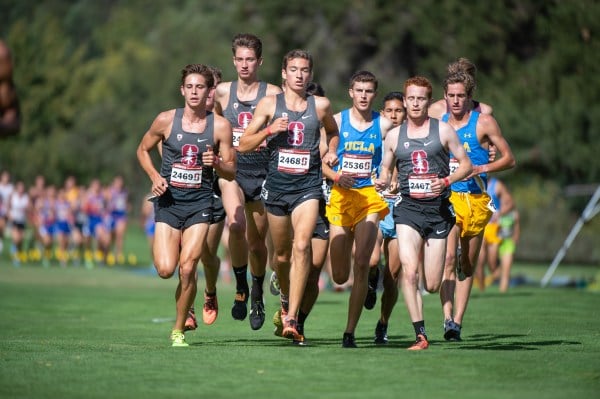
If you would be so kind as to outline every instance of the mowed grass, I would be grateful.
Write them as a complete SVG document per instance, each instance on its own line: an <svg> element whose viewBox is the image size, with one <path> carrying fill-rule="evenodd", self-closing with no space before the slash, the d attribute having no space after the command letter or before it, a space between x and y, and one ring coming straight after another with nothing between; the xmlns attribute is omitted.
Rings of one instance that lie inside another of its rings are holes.
<svg viewBox="0 0 600 399"><path fill-rule="evenodd" d="M424 296L426 323L431 343L430 349L417 353L405 351L414 336L402 299L398 302L390 327L390 344L383 348L371 343L378 310L364 311L356 333L359 348L355 350L341 349L341 337L345 327L348 293L323 292L305 326L311 346L296 347L272 334L271 316L277 308L277 298L266 293L267 321L260 331L251 331L248 321L233 321L230 315L234 287L220 283L219 288L220 313L216 323L187 334L190 348L171 348L168 338L174 313L174 279L162 280L147 270L128 268L44 268L29 264L16 269L4 261L0 266L0 397L5 398L326 398L430 398L452 396L464 398L533 398L597 397L600 386L600 297L597 292L565 288L514 287L507 295L500 295L494 286L484 293L474 292L463 331L464 342L447 343L442 339L441 314L438 295Z"/></svg>
<svg viewBox="0 0 600 399"><path fill-rule="evenodd" d="M402 298L398 302L389 327L390 343L383 348L371 343L381 300L373 310L364 310L356 332L358 350L341 349L341 339L346 323L348 293L322 292L305 328L311 346L299 348L274 335L271 318L278 306L278 299L266 292L267 321L260 331L251 331L248 321L233 321L230 312L235 287L220 280L218 287L220 313L216 323L186 334L190 348L171 348L169 338L174 312L175 279L161 280L149 267L148 249L141 233L135 229L126 251L135 253L139 261L136 267L59 268L57 263L46 269L34 262L14 269L7 257L0 259L0 398L374 398L538 398L597 398L600 386L600 294L597 289L539 288L539 284L516 286L502 296L494 285L482 294L475 287L463 330L463 342L444 342L439 295L424 296L426 326L431 344L428 350L416 353L405 351L415 337ZM597 275L597 268L560 266L556 273L560 280L565 275L588 280ZM539 281L547 267L516 264L513 274ZM199 293L205 286L200 278Z"/></svg>

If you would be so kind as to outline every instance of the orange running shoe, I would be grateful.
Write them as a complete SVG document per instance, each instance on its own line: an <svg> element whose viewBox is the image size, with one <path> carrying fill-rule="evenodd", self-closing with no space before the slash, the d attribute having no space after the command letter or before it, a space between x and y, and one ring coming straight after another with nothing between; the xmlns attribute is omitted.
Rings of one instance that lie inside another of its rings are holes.
<svg viewBox="0 0 600 399"><path fill-rule="evenodd" d="M214 323L218 315L218 303L216 293L211 296L206 294L206 291L204 294L203 317L204 324L210 325Z"/></svg>
<svg viewBox="0 0 600 399"><path fill-rule="evenodd" d="M423 350L428 348L429 344L425 335L421 334L418 334L415 343L408 348L407 349L407 350L414 351Z"/></svg>

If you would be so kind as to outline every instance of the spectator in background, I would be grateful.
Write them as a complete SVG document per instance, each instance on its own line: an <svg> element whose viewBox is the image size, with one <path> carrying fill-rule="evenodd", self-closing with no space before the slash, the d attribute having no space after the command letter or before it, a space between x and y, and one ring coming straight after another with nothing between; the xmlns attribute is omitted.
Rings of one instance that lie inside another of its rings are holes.
<svg viewBox="0 0 600 399"><path fill-rule="evenodd" d="M11 195L14 190L14 186L11 180L10 172L5 170L0 175L0 255L3 250L3 241L6 229L8 225L7 221L8 217L8 213L9 201Z"/></svg>
<svg viewBox="0 0 600 399"><path fill-rule="evenodd" d="M24 236L31 210L31 202L29 196L26 191L23 181L16 181L15 188L8 200L7 217L11 228L12 250L12 255L13 263L16 267L27 259L26 252L24 245Z"/></svg>
<svg viewBox="0 0 600 399"><path fill-rule="evenodd" d="M493 214L484 231L483 241L480 252L474 277L477 284L480 290L484 291L486 287L492 283L497 275L496 271L498 267L498 252L502 239L499 233L499 218L507 214L514 209L514 201L512 196L505 184L493 176L488 182L487 192L491 199L496 210ZM486 262L492 274L487 279L485 276L485 270Z"/></svg>
<svg viewBox="0 0 600 399"><path fill-rule="evenodd" d="M114 261L118 264L125 264L124 247L124 241L127 228L127 217L129 210L128 190L125 187L123 177L119 175L114 177L112 182L107 191L108 196L107 201L108 208L110 215L110 240L114 246Z"/></svg>

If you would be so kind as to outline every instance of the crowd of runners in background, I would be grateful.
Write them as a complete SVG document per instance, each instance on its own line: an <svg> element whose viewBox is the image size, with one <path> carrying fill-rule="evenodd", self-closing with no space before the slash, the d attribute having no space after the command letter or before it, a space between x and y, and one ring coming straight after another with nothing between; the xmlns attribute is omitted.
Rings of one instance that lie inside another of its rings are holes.
<svg viewBox="0 0 600 399"><path fill-rule="evenodd" d="M124 252L124 243L130 209L128 194L122 176L117 176L107 185L102 185L99 179L94 179L86 186L80 185L73 176L67 177L62 185L47 184L44 176L38 175L32 185L28 186L21 180L13 180L10 172L5 170L0 173L0 236L6 239L0 241L1 253L9 252L13 265L18 266L26 262L36 262L48 267L55 262L64 267L68 265L83 265L91 269L96 263L109 265L135 263L134 256ZM9 248L4 248L4 241L10 242Z"/></svg>

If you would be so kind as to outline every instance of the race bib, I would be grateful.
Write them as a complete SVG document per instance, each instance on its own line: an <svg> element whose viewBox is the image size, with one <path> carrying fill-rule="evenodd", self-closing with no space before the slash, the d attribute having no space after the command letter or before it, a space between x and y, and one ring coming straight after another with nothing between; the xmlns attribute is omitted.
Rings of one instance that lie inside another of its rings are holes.
<svg viewBox="0 0 600 399"><path fill-rule="evenodd" d="M449 162L449 175L452 175L457 170L459 166L459 162L454 158L451 158Z"/></svg>
<svg viewBox="0 0 600 399"><path fill-rule="evenodd" d="M182 188L200 188L202 180L202 166L187 166L180 163L174 163L172 166L170 184L175 187Z"/></svg>
<svg viewBox="0 0 600 399"><path fill-rule="evenodd" d="M244 129L237 127L239 128L233 128L233 143L232 141L233 148L238 149L240 141L240 139L244 131Z"/></svg>
<svg viewBox="0 0 600 399"><path fill-rule="evenodd" d="M279 172L291 174L306 174L308 171L310 163L310 150L284 149L280 149L278 155L278 164L277 169Z"/></svg>
<svg viewBox="0 0 600 399"><path fill-rule="evenodd" d="M244 129L239 127L235 127L237 128L233 128L233 135L232 140L233 140L232 144L234 149L238 150L238 148L240 143L240 139L243 133L244 133ZM266 140L263 140L260 144L256 149L256 151L258 151L267 146Z"/></svg>
<svg viewBox="0 0 600 399"><path fill-rule="evenodd" d="M323 179L322 186L322 190L323 194L326 204L329 204L329 202L331 194L331 184L326 180L328 179Z"/></svg>
<svg viewBox="0 0 600 399"><path fill-rule="evenodd" d="M490 200L487 205L487 206L490 211L495 213L497 210L497 209L492 199L490 199Z"/></svg>
<svg viewBox="0 0 600 399"><path fill-rule="evenodd" d="M436 174L411 174L408 178L409 190L409 194L411 198L421 199L424 198L432 198L438 195L433 193L431 187L432 183L432 179L438 178Z"/></svg>
<svg viewBox="0 0 600 399"><path fill-rule="evenodd" d="M370 177L372 169L372 155L368 154L344 154L342 163L341 167L343 174L353 177L362 178L366 178Z"/></svg>

